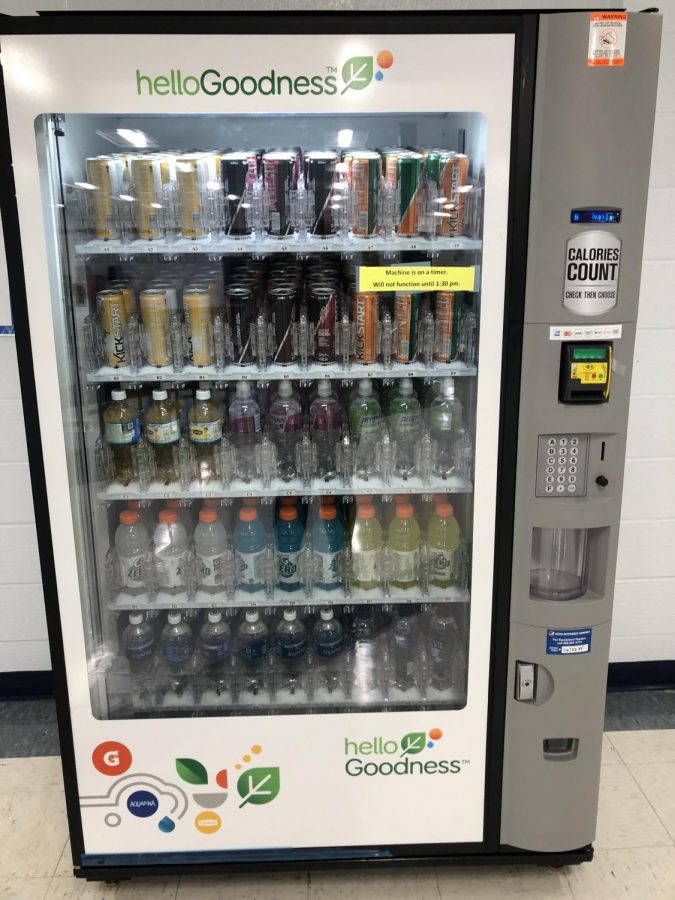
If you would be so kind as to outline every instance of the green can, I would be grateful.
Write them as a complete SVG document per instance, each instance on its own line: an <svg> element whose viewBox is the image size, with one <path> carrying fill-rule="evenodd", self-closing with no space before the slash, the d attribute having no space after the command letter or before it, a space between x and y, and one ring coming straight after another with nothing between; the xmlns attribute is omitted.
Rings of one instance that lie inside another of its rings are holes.
<svg viewBox="0 0 675 900"><path fill-rule="evenodd" d="M400 190L400 219L398 233L407 236L415 236L419 234L419 218L422 196L424 165L424 156L420 153L412 151L401 151L387 156L385 167L386 178Z"/></svg>
<svg viewBox="0 0 675 900"><path fill-rule="evenodd" d="M349 172L349 184L354 204L354 217L352 232L355 236L369 237L377 232L378 224L378 207L380 184L382 173L381 155L375 151L356 151L345 155L344 161L347 163Z"/></svg>

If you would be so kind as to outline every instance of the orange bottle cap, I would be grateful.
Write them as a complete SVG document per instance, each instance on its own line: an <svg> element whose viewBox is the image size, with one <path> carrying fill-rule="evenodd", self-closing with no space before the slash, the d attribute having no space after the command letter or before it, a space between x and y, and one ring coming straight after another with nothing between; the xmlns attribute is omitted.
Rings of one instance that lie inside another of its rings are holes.
<svg viewBox="0 0 675 900"><path fill-rule="evenodd" d="M216 522L218 519L217 511L212 508L203 508L199 513L199 519L200 523L205 523L207 524Z"/></svg>
<svg viewBox="0 0 675 900"><path fill-rule="evenodd" d="M357 514L359 518L364 519L370 519L375 517L375 507L371 504L364 504L358 508Z"/></svg>
<svg viewBox="0 0 675 900"><path fill-rule="evenodd" d="M139 520L139 514L135 510L127 509L121 511L119 515L119 520L120 524L125 525L131 525L136 524Z"/></svg>
<svg viewBox="0 0 675 900"><path fill-rule="evenodd" d="M239 517L240 521L249 522L253 521L257 519L257 509L247 506L240 508Z"/></svg>
<svg viewBox="0 0 675 900"><path fill-rule="evenodd" d="M176 510L172 509L162 509L159 514L159 522L163 524L174 524L178 522L178 518Z"/></svg>
<svg viewBox="0 0 675 900"><path fill-rule="evenodd" d="M298 518L298 512L296 507L285 506L280 509L279 518L284 521L292 521Z"/></svg>
<svg viewBox="0 0 675 900"><path fill-rule="evenodd" d="M398 518L407 519L414 517L414 511L413 506L409 503L405 503L397 505L395 513Z"/></svg>
<svg viewBox="0 0 675 900"><path fill-rule="evenodd" d="M442 503L438 503L435 507L435 512L438 517L445 518L452 517L454 512L452 504L448 502L444 502Z"/></svg>
<svg viewBox="0 0 675 900"><path fill-rule="evenodd" d="M319 510L319 518L325 520L331 520L337 518L337 511L335 506L326 505L322 505Z"/></svg>

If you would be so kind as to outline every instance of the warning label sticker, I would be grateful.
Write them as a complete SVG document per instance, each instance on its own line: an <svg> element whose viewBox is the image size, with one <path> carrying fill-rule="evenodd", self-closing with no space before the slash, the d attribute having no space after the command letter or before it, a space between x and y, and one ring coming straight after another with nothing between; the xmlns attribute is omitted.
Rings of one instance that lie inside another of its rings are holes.
<svg viewBox="0 0 675 900"><path fill-rule="evenodd" d="M476 267L432 267L428 265L385 267L360 266L358 270L358 292L371 291L466 291L471 292L475 290L476 280Z"/></svg>
<svg viewBox="0 0 675 900"><path fill-rule="evenodd" d="M590 17L590 26L587 65L592 67L603 66L624 66L626 37L628 18L628 12L591 12Z"/></svg>
<svg viewBox="0 0 675 900"><path fill-rule="evenodd" d="M606 312L616 306L618 297L618 283L621 255L621 240L614 234L602 231L586 231L568 240L566 244L563 306L580 315L598 315Z"/></svg>

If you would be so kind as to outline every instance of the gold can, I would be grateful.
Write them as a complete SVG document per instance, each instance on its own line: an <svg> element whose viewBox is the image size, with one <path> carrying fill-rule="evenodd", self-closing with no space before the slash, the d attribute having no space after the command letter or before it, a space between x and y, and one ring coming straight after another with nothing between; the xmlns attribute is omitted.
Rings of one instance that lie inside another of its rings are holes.
<svg viewBox="0 0 675 900"><path fill-rule="evenodd" d="M436 335L434 353L434 359L440 362L450 362L452 358L453 323L455 298L454 292L440 291L435 294L435 313Z"/></svg>
<svg viewBox="0 0 675 900"><path fill-rule="evenodd" d="M127 319L123 295L119 290L103 290L97 294L96 301L103 341L105 361L107 365L118 368L128 365L125 335L125 328Z"/></svg>
<svg viewBox="0 0 675 900"><path fill-rule="evenodd" d="M210 331L211 319L211 299L208 289L190 286L183 292L183 304L188 336L188 356L190 363L198 367L213 365L214 357L211 347Z"/></svg>
<svg viewBox="0 0 675 900"><path fill-rule="evenodd" d="M443 213L441 220L441 234L448 236L455 236L462 235L464 231L464 216L465 194L461 189L466 185L468 176L469 162L468 156L457 153L449 153L442 158L442 169L440 175L439 193L445 200L441 208Z"/></svg>
<svg viewBox="0 0 675 900"><path fill-rule="evenodd" d="M122 280L116 280L109 283L108 288L118 291L122 294L126 313L127 319L132 315L136 314L137 310L136 303L136 292L129 282Z"/></svg>
<svg viewBox="0 0 675 900"><path fill-rule="evenodd" d="M176 179L176 155L162 154L159 159L160 175L160 179L162 187L166 186L168 184L175 183Z"/></svg>
<svg viewBox="0 0 675 900"><path fill-rule="evenodd" d="M355 362L362 364L370 364L377 361L377 333L379 321L379 294L372 292L359 292L354 295L354 317L356 337L355 354Z"/></svg>
<svg viewBox="0 0 675 900"><path fill-rule="evenodd" d="M149 365L158 367L169 365L170 361L168 333L169 323L169 313L166 292L158 289L149 289L140 292L140 303L141 317L144 329L146 341L146 357Z"/></svg>
<svg viewBox="0 0 675 900"><path fill-rule="evenodd" d="M211 158L207 153L198 155L182 156L176 158L176 177L180 210L180 221L182 237L190 239L199 239L207 236L207 229L202 209L203 199L208 189L209 174Z"/></svg>
<svg viewBox="0 0 675 900"><path fill-rule="evenodd" d="M159 201L161 193L161 184L160 161L157 157L144 156L132 158L130 166L132 189L135 200L136 231L138 239L149 240L156 240L163 237L159 216L161 205Z"/></svg>
<svg viewBox="0 0 675 900"><path fill-rule="evenodd" d="M85 165L87 182L95 188L91 193L93 209L93 228L96 239L105 240L114 240L120 238L120 230L117 209L118 198L122 188L125 165L124 160L118 157L101 156L87 159Z"/></svg>

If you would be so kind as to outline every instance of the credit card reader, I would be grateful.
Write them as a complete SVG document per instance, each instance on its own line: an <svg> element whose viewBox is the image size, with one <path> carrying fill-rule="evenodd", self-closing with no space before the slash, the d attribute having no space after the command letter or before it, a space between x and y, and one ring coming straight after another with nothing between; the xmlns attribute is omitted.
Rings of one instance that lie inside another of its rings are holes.
<svg viewBox="0 0 675 900"><path fill-rule="evenodd" d="M579 403L589 404L607 402L609 398L611 382L612 352L612 342L567 342L562 344L559 395L560 402L568 404Z"/></svg>

